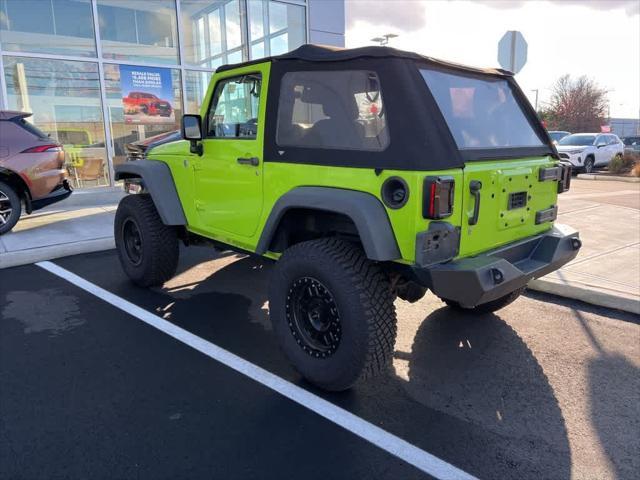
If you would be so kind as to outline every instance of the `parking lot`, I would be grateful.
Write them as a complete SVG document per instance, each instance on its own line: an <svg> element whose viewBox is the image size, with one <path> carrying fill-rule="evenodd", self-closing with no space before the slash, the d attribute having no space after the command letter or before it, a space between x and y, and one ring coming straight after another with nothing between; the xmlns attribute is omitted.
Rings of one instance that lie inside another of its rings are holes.
<svg viewBox="0 0 640 480"><path fill-rule="evenodd" d="M178 276L159 290L134 287L121 272L114 250L0 271L0 478L415 478L471 475L481 478L635 478L640 467L640 325L636 316L531 292L499 313L478 318L455 313L430 294L416 304L397 302L399 325L393 369L384 377L341 394L326 394L304 383L279 352L269 321L266 289L270 265L259 260L193 247L183 252Z"/></svg>

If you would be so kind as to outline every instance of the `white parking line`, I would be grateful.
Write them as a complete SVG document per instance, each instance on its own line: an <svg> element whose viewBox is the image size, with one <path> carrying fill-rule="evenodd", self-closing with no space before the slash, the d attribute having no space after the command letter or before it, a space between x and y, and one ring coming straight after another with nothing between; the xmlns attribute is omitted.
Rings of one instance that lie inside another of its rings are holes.
<svg viewBox="0 0 640 480"><path fill-rule="evenodd" d="M161 331L234 370L271 389L302 406L421 470L439 479L474 479L475 477L425 451L304 389L255 365L248 361L231 353L120 297L51 262L45 261L36 264L41 268L69 282L134 317Z"/></svg>

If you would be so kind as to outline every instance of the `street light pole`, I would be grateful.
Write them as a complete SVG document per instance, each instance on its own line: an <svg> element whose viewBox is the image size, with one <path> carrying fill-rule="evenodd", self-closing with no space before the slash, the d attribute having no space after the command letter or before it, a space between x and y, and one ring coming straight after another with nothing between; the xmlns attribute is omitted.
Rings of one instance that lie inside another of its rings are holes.
<svg viewBox="0 0 640 480"><path fill-rule="evenodd" d="M533 89L530 91L535 92L535 106L534 106L536 113L538 110L538 105L539 89Z"/></svg>
<svg viewBox="0 0 640 480"><path fill-rule="evenodd" d="M370 40L377 43L379 43L380 46L384 46L388 44L390 39L398 37L398 34L388 33L379 37L375 37Z"/></svg>

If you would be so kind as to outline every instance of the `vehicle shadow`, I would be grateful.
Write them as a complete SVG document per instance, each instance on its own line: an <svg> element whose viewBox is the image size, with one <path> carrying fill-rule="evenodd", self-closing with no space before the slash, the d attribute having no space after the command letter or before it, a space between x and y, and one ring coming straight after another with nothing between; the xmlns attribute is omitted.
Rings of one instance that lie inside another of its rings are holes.
<svg viewBox="0 0 640 480"><path fill-rule="evenodd" d="M182 259L179 271L183 276L159 289L153 289L152 305L147 306L174 323L236 354L321 396L429 452L483 477L502 478L566 478L570 477L571 457L565 423L552 389L534 355L513 329L496 315L474 316L457 312L447 307L438 309L425 318L416 335L410 352L397 352L394 364L396 372L341 393L329 393L318 390L301 379L281 354L268 317L267 289L271 264L256 258L230 255L202 268L206 274L192 282L188 273L198 267L196 259Z"/></svg>
<svg viewBox="0 0 640 480"><path fill-rule="evenodd" d="M608 352L600 343L580 310L574 309L574 315L584 330L597 355L591 358L587 367L590 402L590 420L597 433L600 445L614 470L618 479L628 479L637 478L640 467L640 369L621 354Z"/></svg>
<svg viewBox="0 0 640 480"><path fill-rule="evenodd" d="M567 430L560 407L547 378L531 350L510 325L494 314L474 315L443 307L428 315L419 328L410 353L397 352L397 357L407 360L405 390L410 397L421 404L491 432L506 441L501 448L509 468L500 472L500 477L525 478L569 478L571 473L571 457Z"/></svg>

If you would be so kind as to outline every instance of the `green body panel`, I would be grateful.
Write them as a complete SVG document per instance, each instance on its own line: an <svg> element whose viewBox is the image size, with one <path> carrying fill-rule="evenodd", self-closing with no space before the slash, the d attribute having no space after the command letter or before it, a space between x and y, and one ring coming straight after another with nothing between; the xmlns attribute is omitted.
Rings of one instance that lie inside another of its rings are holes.
<svg viewBox="0 0 640 480"><path fill-rule="evenodd" d="M551 228L551 223L535 224L536 212L557 205L557 181L538 181L540 168L555 166L556 161L548 157L535 158L515 160L504 160L489 162L469 162L464 168L464 214L465 220L461 237L460 256L470 256L522 238L533 236ZM466 220L472 216L475 203L470 193L469 184L473 179L482 182L480 214L477 226L469 226ZM528 198L526 207L512 210L508 210L509 193L526 192Z"/></svg>
<svg viewBox="0 0 640 480"><path fill-rule="evenodd" d="M148 152L148 159L166 162L170 167L188 223L188 230L217 241L249 251L255 251L264 227L275 204L282 195L300 186L317 186L362 191L381 198L381 186L388 177L397 176L405 179L409 188L409 201L400 209L386 208L402 256L401 263L413 263L415 259L415 239L417 233L428 229L430 221L422 217L423 183L425 176L452 176L455 181L454 211L451 216L443 220L461 228L460 257L470 256L551 229L551 223L535 225L535 212L557 204L557 181L538 182L538 172L541 167L554 166L554 160L547 157L467 163L466 168L441 171L403 171L385 170L378 175L373 169L322 166L264 161L263 155L264 127L270 63L263 63L214 75L203 103L201 115L205 118L216 83L222 79L248 73L261 72L263 77L258 120L259 129L257 139L206 139L202 141L204 154L200 157L189 152L189 142L181 141L160 145ZM474 201L469 190L469 183L472 179L482 181L480 214L478 224L470 227L467 222L473 213ZM507 210L509 193L523 191L532 195L526 208ZM237 157L259 157L259 166L239 165ZM268 257L278 257L273 252L267 252Z"/></svg>

